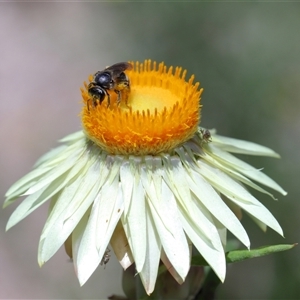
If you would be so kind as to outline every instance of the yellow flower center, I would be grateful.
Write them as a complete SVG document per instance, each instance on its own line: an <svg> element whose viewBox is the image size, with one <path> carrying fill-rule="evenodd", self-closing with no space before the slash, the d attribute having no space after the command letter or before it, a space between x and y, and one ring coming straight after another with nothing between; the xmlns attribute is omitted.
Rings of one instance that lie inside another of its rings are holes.
<svg viewBox="0 0 300 300"><path fill-rule="evenodd" d="M110 154L133 155L154 155L163 152L167 152L191 138L197 130L200 119L200 96L203 90L199 88L199 83L193 83L194 75L187 81L185 80L186 70L182 72L182 68L176 67L174 72L173 67L167 69L163 62L158 65L150 60L147 60L143 63L132 63L134 69L125 71L130 81L130 91L128 95L127 103L121 98L120 104L115 90L107 90L110 96L110 105L106 95L102 102L96 102L88 92L88 86L85 82L85 88L81 89L84 105L82 111L82 121L84 130L88 138Z"/></svg>

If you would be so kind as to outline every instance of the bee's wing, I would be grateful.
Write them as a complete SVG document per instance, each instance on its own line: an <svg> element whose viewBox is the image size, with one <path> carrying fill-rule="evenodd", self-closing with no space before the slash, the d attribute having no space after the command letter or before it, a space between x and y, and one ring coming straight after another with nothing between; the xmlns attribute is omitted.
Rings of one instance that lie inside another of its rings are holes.
<svg viewBox="0 0 300 300"><path fill-rule="evenodd" d="M106 68L105 70L111 71L113 75L118 75L126 70L131 70L133 68L132 64L125 62L120 62Z"/></svg>

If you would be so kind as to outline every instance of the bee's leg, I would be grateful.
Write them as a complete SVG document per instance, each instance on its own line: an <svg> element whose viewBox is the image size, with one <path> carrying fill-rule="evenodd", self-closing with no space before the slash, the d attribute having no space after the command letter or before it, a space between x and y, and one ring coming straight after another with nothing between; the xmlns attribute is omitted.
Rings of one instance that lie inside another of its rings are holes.
<svg viewBox="0 0 300 300"><path fill-rule="evenodd" d="M89 113L90 110L89 105L90 99L88 99L87 102L87 109Z"/></svg>
<svg viewBox="0 0 300 300"><path fill-rule="evenodd" d="M128 102L128 100L130 92L130 86L128 85L127 84L126 88L125 88L121 91L123 92L122 95L123 100L124 98L125 104L128 108L129 107Z"/></svg>
<svg viewBox="0 0 300 300"><path fill-rule="evenodd" d="M92 108L95 108L98 104L98 99L93 97L92 99L88 99L87 102L87 108L90 113L90 108L92 105ZM92 104L91 106L90 103L92 100Z"/></svg>
<svg viewBox="0 0 300 300"><path fill-rule="evenodd" d="M95 108L98 104L99 99L97 98L93 98L93 107ZM100 99L100 103L101 105L101 101Z"/></svg>
<svg viewBox="0 0 300 300"><path fill-rule="evenodd" d="M117 104L119 107L121 100L121 91L118 90L114 90L117 95Z"/></svg>
<svg viewBox="0 0 300 300"><path fill-rule="evenodd" d="M107 103L108 101L107 105L107 109L110 105L110 97L109 93L105 90L104 89L105 93L106 94L102 94L104 95L101 95L100 104L104 101L105 97L105 95L107 96Z"/></svg>
<svg viewBox="0 0 300 300"><path fill-rule="evenodd" d="M108 92L107 94L107 100L108 104L107 105L107 109L110 105L110 96Z"/></svg>

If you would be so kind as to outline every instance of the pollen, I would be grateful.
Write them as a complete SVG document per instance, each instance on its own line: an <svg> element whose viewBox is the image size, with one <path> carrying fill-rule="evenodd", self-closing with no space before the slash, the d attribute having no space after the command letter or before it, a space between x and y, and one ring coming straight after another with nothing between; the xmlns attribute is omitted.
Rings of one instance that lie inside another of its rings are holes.
<svg viewBox="0 0 300 300"><path fill-rule="evenodd" d="M106 98L101 103L94 100L88 92L87 82L82 89L83 106L81 116L84 131L88 138L108 153L126 155L154 155L164 152L170 152L176 147L193 137L197 130L200 120L200 97L203 90L199 88L200 84L194 82L194 75L189 80L185 79L187 72L180 67L166 67L164 63L157 63L146 59L143 63L131 62L133 69L124 71L130 82L130 89L125 93L120 93L120 99L114 89L106 90L110 97L110 104Z"/></svg>

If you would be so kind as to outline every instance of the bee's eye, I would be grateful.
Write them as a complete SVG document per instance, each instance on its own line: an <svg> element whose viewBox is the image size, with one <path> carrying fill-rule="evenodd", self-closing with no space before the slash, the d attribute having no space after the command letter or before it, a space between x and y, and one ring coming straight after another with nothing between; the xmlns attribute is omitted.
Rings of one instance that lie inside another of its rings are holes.
<svg viewBox="0 0 300 300"><path fill-rule="evenodd" d="M109 89L111 88L112 81L112 77L111 74L103 72L104 73L100 73L95 76L95 80L94 78L96 84L99 85L104 88Z"/></svg>

